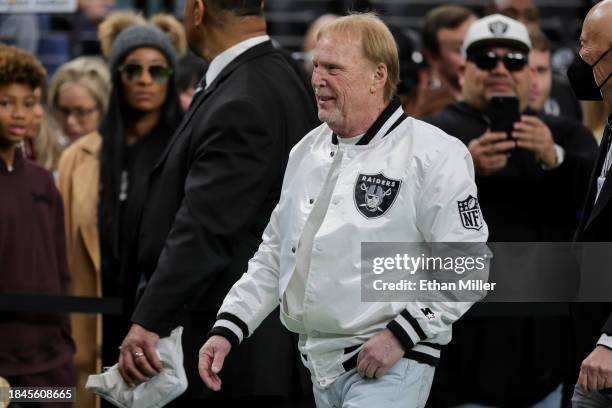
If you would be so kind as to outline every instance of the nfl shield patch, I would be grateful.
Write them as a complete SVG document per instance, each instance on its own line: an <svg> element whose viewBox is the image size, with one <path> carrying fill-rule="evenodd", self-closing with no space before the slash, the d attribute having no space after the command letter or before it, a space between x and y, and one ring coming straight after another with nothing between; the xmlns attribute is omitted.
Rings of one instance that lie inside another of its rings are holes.
<svg viewBox="0 0 612 408"><path fill-rule="evenodd" d="M394 202L401 187L401 180L390 179L382 173L376 174L359 174L356 181L354 189L354 201L359 212L368 219L380 217L387 212Z"/></svg>
<svg viewBox="0 0 612 408"><path fill-rule="evenodd" d="M480 230L483 225L483 221L477 198L470 195L463 201L458 201L458 206L459 214L462 224L464 228L469 229Z"/></svg>

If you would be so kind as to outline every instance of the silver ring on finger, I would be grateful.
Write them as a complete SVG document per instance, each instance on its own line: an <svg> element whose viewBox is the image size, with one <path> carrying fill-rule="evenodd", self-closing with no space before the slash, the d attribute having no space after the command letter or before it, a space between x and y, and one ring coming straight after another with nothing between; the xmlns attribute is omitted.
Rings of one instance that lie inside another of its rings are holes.
<svg viewBox="0 0 612 408"><path fill-rule="evenodd" d="M134 358L139 358L144 356L144 353L139 351L137 351L133 353Z"/></svg>

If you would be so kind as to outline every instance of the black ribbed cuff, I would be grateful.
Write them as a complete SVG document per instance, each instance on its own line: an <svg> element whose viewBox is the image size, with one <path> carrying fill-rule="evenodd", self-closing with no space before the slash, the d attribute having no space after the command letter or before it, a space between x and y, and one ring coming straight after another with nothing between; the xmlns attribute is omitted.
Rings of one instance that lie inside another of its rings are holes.
<svg viewBox="0 0 612 408"><path fill-rule="evenodd" d="M225 338L229 341L233 348L237 347L240 343L240 340L233 331L225 327L220 326L216 326L211 329L206 336L206 340L215 335L221 336Z"/></svg>
<svg viewBox="0 0 612 408"><path fill-rule="evenodd" d="M237 326L239 327L242 332L242 337L243 339L248 337L249 336L249 332L247 324L245 322L235 315L231 313L226 312L222 312L217 316L217 320L226 320L233 323Z"/></svg>
<svg viewBox="0 0 612 408"><path fill-rule="evenodd" d="M427 338L426 335L418 323L418 322L407 310L403 310L395 319L388 323L387 327L395 336L403 347L406 353L407 352L412 349L416 343Z"/></svg>

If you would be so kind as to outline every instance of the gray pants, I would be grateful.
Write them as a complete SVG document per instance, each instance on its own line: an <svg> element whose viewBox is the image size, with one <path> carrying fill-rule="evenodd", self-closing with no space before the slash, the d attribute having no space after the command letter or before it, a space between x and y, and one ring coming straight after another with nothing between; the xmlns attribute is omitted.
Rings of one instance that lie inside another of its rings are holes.
<svg viewBox="0 0 612 408"><path fill-rule="evenodd" d="M572 402L572 408L595 408L612 407L612 393L604 393L596 391L589 396L584 392L578 384L576 384L571 402Z"/></svg>

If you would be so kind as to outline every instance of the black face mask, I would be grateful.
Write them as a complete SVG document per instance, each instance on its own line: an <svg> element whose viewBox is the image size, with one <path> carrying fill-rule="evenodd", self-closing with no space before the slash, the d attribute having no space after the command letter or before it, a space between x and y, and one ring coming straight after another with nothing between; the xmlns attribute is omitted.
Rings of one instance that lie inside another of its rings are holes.
<svg viewBox="0 0 612 408"><path fill-rule="evenodd" d="M591 100L595 101L599 100L603 100L600 90L612 76L611 72L599 87L595 80L593 69L612 49L612 47L597 59L593 65L590 65L582 59L582 57L578 54L573 62L567 70L567 75L576 97L580 100Z"/></svg>

